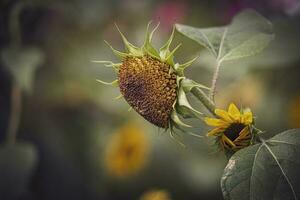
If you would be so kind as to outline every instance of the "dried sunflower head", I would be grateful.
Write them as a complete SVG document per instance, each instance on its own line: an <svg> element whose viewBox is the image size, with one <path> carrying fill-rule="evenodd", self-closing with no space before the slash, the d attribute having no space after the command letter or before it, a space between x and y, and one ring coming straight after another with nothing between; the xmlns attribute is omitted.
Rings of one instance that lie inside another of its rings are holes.
<svg viewBox="0 0 300 200"><path fill-rule="evenodd" d="M114 81L109 83L99 80L98 81L102 83L119 87L121 94L133 109L148 121L153 124L161 128L169 129L172 137L175 128L182 130L183 127L191 127L181 121L180 116L185 118L190 117L199 117L202 113L194 109L187 100L186 94L194 87L206 88L204 86L193 81L185 78L184 73L184 69L191 65L196 58L184 64L179 64L174 62L174 53L180 46L180 44L172 50L169 49L174 36L174 28L169 39L159 50L155 49L151 43L153 34L158 27L158 24L151 32L149 31L150 23L148 23L144 44L140 47L135 46L129 42L116 25L125 45L126 52L121 52L115 49L106 42L115 54L121 59L121 63L113 63L109 61L94 61L96 62L103 63L107 66L115 69L118 78Z"/></svg>

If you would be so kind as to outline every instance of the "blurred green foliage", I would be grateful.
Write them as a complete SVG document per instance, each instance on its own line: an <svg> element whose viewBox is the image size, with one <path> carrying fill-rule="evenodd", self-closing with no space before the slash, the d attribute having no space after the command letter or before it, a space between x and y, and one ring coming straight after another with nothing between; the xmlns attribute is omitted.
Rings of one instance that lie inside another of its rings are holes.
<svg viewBox="0 0 300 200"><path fill-rule="evenodd" d="M150 19L161 21L162 27L155 37L154 43L158 46L166 39L175 23L187 24L197 27L217 26L227 24L238 11L250 7L254 8L272 21L277 36L261 56L248 58L235 63L227 63L226 71L222 69L216 96L218 107L227 107L228 102L235 101L237 105L249 104L257 118L257 124L271 136L285 129L300 127L300 121L290 121L290 102L300 95L299 74L299 13L284 1L276 1L268 0L266 4L259 1L147 1L128 0L122 1L75 0L69 1L29 1L20 12L19 20L21 40L17 48L12 48L13 40L9 26L11 12L20 1L14 0L0 1L0 32L1 70L0 77L1 139L5 138L10 100L9 90L15 78L23 89L31 89L31 94L24 93L23 107L17 140L24 140L31 144L12 147L1 147L0 156L1 184L0 193L11 199L41 200L90 199L139 199L142 194L153 189L162 189L168 192L172 199L222 199L219 181L226 163L226 158L220 153L215 153L211 147L209 139L202 140L188 135L182 135L182 139L189 148L183 149L160 130L154 128L139 117L136 113L127 111L129 107L124 100L113 100L120 92L116 89L103 86L95 81L97 78L108 81L115 79L114 74L90 60L114 60L113 56L102 40L112 41L112 45L122 49L120 36L114 26L115 21L130 40L139 45L143 40L145 27ZM115 179L106 174L103 166L103 156L111 134L115 133L128 120L135 120L149 138L149 142L153 145L145 169L135 176L122 180ZM187 72L186 76L206 85L210 84L212 73L209 58L201 47L176 33L174 43L184 43L176 54L179 63L200 55L197 61ZM193 132L204 135L207 131L202 122L194 119L188 122L194 126ZM251 89L251 95L226 95L221 92L241 94ZM197 110L202 108L194 99L191 103ZM293 113L293 119L299 119L300 113ZM241 64L246 67L234 67ZM11 176L12 171L17 172Z"/></svg>

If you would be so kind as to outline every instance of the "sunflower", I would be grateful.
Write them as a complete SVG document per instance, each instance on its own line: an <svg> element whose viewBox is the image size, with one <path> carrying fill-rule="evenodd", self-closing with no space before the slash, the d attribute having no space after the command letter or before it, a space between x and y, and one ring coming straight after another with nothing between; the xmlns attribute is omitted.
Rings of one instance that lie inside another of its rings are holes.
<svg viewBox="0 0 300 200"><path fill-rule="evenodd" d="M146 192L141 196L140 200L171 200L170 196L168 192L164 190L151 190Z"/></svg>
<svg viewBox="0 0 300 200"><path fill-rule="evenodd" d="M207 136L213 136L217 137L217 140L223 149L231 150L236 151L240 149L250 145L251 141L253 138L253 125L254 121L253 119L253 115L250 109L245 109L240 111L235 104L231 103L227 111L220 109L215 109L215 113L218 118L211 118L207 117L203 119L207 125L217 127L207 133Z"/></svg>
<svg viewBox="0 0 300 200"><path fill-rule="evenodd" d="M149 29L151 23L148 23L144 44L139 48L129 42L116 25L116 27L122 37L126 52L121 52L115 49L105 41L115 55L119 57L121 61L120 63L114 63L110 61L93 61L99 63L103 63L106 67L111 67L116 71L117 79L109 83L104 81L98 80L101 83L114 86L119 87L122 96L135 111L148 121L156 126L170 131L171 136L174 137L175 129L184 131L183 127L192 127L182 122L182 118L199 117L203 114L193 108L188 101L186 94L196 87L202 89L206 87L184 77L184 70L196 60L196 58L183 64L174 63L174 54L180 46L180 44L172 50L169 49L174 36L174 27L170 37L164 45L159 50L155 49L151 43L152 37L159 24L150 32Z"/></svg>
<svg viewBox="0 0 300 200"><path fill-rule="evenodd" d="M122 127L112 136L107 145L104 158L105 167L108 174L114 177L120 177L118 178L128 177L132 175L136 174L144 168L148 160L150 151L150 146L149 141L142 129L137 126L136 124L132 123L128 123Z"/></svg>

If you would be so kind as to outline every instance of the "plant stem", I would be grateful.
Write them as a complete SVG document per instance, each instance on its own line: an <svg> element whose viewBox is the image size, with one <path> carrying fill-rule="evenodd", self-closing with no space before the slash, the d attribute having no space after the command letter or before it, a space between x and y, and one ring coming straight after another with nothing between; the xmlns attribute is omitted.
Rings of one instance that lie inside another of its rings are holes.
<svg viewBox="0 0 300 200"><path fill-rule="evenodd" d="M16 45L17 45L21 44L21 40L22 40L21 36L20 23L20 15L24 8L26 4L26 2L19 1L15 6L14 6L10 14L9 23L9 29L12 43Z"/></svg>
<svg viewBox="0 0 300 200"><path fill-rule="evenodd" d="M208 110L211 114L215 116L215 106L214 104L208 96L200 89L196 87L194 87L193 89L192 87L191 93L202 102L202 103Z"/></svg>
<svg viewBox="0 0 300 200"><path fill-rule="evenodd" d="M8 127L6 137L7 137L6 140L7 144L13 145L16 141L16 138L20 120L21 113L21 109L22 95L21 90L17 84L18 83L13 83L11 91L11 96L10 103L11 101L10 110L10 114Z"/></svg>
<svg viewBox="0 0 300 200"><path fill-rule="evenodd" d="M220 68L220 63L218 60L217 62L213 76L211 87L211 89L209 97L214 103L214 98L216 91L216 84L218 79Z"/></svg>

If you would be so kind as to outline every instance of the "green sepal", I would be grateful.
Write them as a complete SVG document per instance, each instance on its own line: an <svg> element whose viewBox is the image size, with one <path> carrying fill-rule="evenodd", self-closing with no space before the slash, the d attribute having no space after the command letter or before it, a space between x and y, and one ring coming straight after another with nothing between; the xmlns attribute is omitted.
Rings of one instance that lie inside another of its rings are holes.
<svg viewBox="0 0 300 200"><path fill-rule="evenodd" d="M121 99L123 96L121 93L120 95L119 95L113 99L117 100Z"/></svg>
<svg viewBox="0 0 300 200"><path fill-rule="evenodd" d="M175 124L175 123L170 120L169 125L169 129L170 137L174 140L184 148L186 148L186 146L183 142L182 143L178 137L178 134L176 133L174 128Z"/></svg>
<svg viewBox="0 0 300 200"><path fill-rule="evenodd" d="M203 138L203 136L195 134L195 133L188 131L184 129L176 124L174 124L174 128L175 127L182 132L186 134L188 134L195 137L199 138Z"/></svg>
<svg viewBox="0 0 300 200"><path fill-rule="evenodd" d="M124 58L130 56L130 54L122 52L119 51L113 48L108 42L104 40L104 41L111 49L116 56L118 56L123 59Z"/></svg>
<svg viewBox="0 0 300 200"><path fill-rule="evenodd" d="M115 80L111 82L107 82L97 79L96 80L96 81L106 85L115 86L113 87L118 87L119 85L119 84L118 80Z"/></svg>
<svg viewBox="0 0 300 200"><path fill-rule="evenodd" d="M99 63L104 64L105 67L112 67L117 70L119 70L119 67L123 64L121 63L114 63L110 61L102 61L92 60L91 62L95 63Z"/></svg>
<svg viewBox="0 0 300 200"><path fill-rule="evenodd" d="M187 99L185 92L182 87L180 87L178 92L177 103L177 109L182 115L187 117L190 116L194 116L198 118L203 114L192 107ZM190 115L187 114L190 113Z"/></svg>
<svg viewBox="0 0 300 200"><path fill-rule="evenodd" d="M176 79L176 83L178 87L181 87L181 84L182 80L187 79L183 76L177 76Z"/></svg>
<svg viewBox="0 0 300 200"><path fill-rule="evenodd" d="M169 69L168 74L171 75L172 73L176 73L175 68L174 70L173 65L171 65L171 67Z"/></svg>
<svg viewBox="0 0 300 200"><path fill-rule="evenodd" d="M175 28L174 26L171 34L169 38L165 44L159 49L161 59L166 60L166 57L167 59L169 52L170 54L170 44L171 44L174 37L175 29Z"/></svg>
<svg viewBox="0 0 300 200"><path fill-rule="evenodd" d="M183 64L176 63L174 66L174 67L178 74L183 76L184 74L184 72L185 68L189 67L198 57L198 56L189 61Z"/></svg>
<svg viewBox="0 0 300 200"><path fill-rule="evenodd" d="M151 22L149 22L147 26L145 38L145 41L142 47L142 51L143 51L147 54L148 54L153 57L159 60L160 60L159 54L155 48L153 47L151 43L152 37L157 28L158 28L159 24L159 22L156 26L151 32L150 34L149 29L149 28L151 24Z"/></svg>
<svg viewBox="0 0 300 200"><path fill-rule="evenodd" d="M174 64L174 59L173 61L174 55L174 54L179 48L182 44L178 44L172 51L173 52L168 53L166 58L161 60L164 62L165 60L169 65L173 66Z"/></svg>
<svg viewBox="0 0 300 200"><path fill-rule="evenodd" d="M184 92L188 93L189 92L195 87L199 88L200 89L205 89L210 90L210 88L201 84L198 83L190 79L184 78L183 78L180 83L182 88L183 88Z"/></svg>
<svg viewBox="0 0 300 200"><path fill-rule="evenodd" d="M143 53L141 49L135 46L128 41L124 35L120 30L118 26L117 25L116 23L115 25L116 27L121 36L125 46L126 50L128 50L130 53L131 54L134 56L143 56Z"/></svg>
<svg viewBox="0 0 300 200"><path fill-rule="evenodd" d="M188 125L181 121L175 110L173 110L171 114L171 118L173 122L183 127L188 127L189 128L193 126Z"/></svg>
<svg viewBox="0 0 300 200"><path fill-rule="evenodd" d="M198 116L196 115L187 108L183 106L176 105L175 108L176 112L181 115L184 119L195 118L195 117L198 118Z"/></svg>
<svg viewBox="0 0 300 200"><path fill-rule="evenodd" d="M244 108L243 108L239 111L244 114L246 112L251 112L251 109L248 107Z"/></svg>

